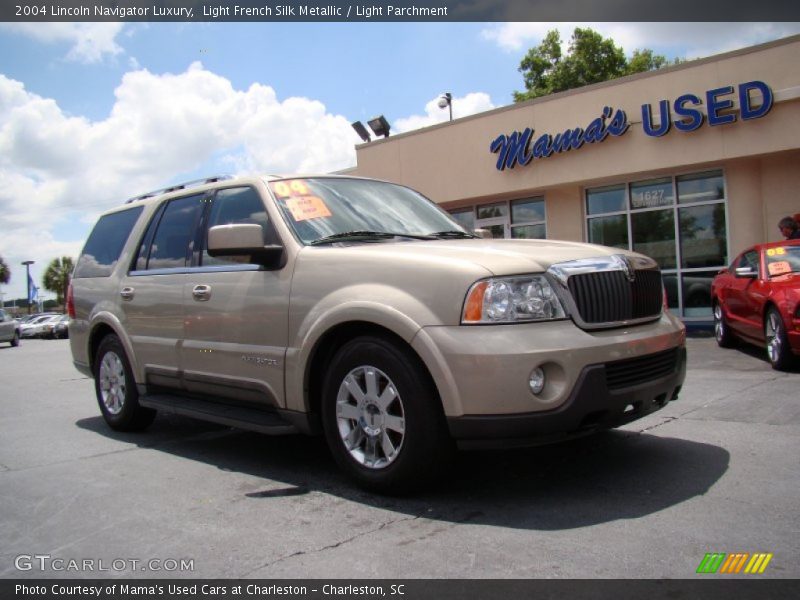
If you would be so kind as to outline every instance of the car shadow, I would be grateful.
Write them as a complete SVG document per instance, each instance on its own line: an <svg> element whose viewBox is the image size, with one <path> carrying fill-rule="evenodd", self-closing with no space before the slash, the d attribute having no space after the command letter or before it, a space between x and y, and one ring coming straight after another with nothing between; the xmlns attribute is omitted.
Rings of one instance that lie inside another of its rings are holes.
<svg viewBox="0 0 800 600"><path fill-rule="evenodd" d="M709 444L643 433L612 431L555 445L512 450L460 452L446 476L433 488L405 497L390 497L369 493L355 486L338 470L321 437L291 436L271 437L173 415L158 416L150 430L140 433L120 433L109 429L100 416L77 421L77 427L114 439L212 465L221 470L244 474L265 480L238 488L242 495L254 501L319 492L408 515L452 523L475 523L529 530L562 530L651 515L706 493L728 470L730 455L725 449Z"/></svg>

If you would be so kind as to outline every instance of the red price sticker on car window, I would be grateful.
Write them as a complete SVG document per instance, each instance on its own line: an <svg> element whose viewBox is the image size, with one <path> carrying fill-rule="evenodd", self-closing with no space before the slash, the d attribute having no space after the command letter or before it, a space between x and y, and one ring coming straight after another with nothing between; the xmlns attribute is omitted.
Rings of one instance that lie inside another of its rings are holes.
<svg viewBox="0 0 800 600"><path fill-rule="evenodd" d="M321 198L314 196L303 196L299 197L291 197L286 200L286 205L295 221L299 222L311 219L329 217L331 216L331 212Z"/></svg>
<svg viewBox="0 0 800 600"><path fill-rule="evenodd" d="M775 276L784 274L792 272L792 267L788 261L776 261L768 264L768 271L771 276Z"/></svg>

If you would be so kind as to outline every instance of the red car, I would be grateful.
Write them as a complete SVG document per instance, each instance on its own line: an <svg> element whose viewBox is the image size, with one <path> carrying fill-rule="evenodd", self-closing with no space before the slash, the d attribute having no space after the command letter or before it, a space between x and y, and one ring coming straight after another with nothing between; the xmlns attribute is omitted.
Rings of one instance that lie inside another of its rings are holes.
<svg viewBox="0 0 800 600"><path fill-rule="evenodd" d="M770 362L775 369L784 369L795 363L800 352L800 240L755 245L741 253L728 268L720 272L713 280L711 290L715 336L719 346L730 347L739 338L750 343L765 346Z"/></svg>

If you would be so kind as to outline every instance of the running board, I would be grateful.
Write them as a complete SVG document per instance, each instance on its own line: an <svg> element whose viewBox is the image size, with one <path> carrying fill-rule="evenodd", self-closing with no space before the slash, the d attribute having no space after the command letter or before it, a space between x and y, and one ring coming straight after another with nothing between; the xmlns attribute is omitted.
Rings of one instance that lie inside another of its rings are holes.
<svg viewBox="0 0 800 600"><path fill-rule="evenodd" d="M297 428L274 413L252 408L236 406L192 398L162 394L144 395L139 397L139 404L144 407L155 409L162 412L181 415L225 425L272 435L283 435L299 433Z"/></svg>

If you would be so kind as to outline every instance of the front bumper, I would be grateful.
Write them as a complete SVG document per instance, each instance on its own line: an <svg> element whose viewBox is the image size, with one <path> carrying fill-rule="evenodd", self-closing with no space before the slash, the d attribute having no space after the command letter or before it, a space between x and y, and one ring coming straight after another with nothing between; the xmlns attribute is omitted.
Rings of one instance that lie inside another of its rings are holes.
<svg viewBox="0 0 800 600"><path fill-rule="evenodd" d="M637 368L636 361L621 361L587 366L582 370L569 398L555 410L541 412L503 415L471 415L447 418L447 422L452 436L462 448L512 447L549 443L619 426L653 413L677 398L686 375L686 349L682 346L653 356L652 360L667 364L666 354L672 352L674 368L667 373L649 380L626 385L624 370ZM649 359L645 356L637 359L641 365Z"/></svg>

